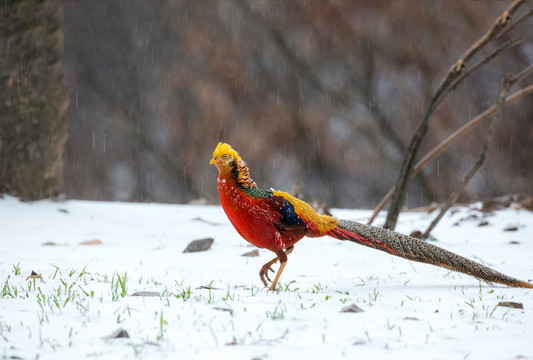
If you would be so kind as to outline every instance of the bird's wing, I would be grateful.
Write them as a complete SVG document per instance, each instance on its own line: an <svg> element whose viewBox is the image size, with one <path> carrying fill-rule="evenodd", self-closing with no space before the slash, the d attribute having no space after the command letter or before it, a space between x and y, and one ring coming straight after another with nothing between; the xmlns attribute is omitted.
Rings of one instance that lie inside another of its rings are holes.
<svg viewBox="0 0 533 360"><path fill-rule="evenodd" d="M304 220L295 212L294 205L289 201L283 197L275 194L272 190L266 190L258 188L243 188L244 193L248 196L252 197L257 204L260 204L267 209L273 219L273 225L282 233L297 231L302 231L307 229L307 226Z"/></svg>

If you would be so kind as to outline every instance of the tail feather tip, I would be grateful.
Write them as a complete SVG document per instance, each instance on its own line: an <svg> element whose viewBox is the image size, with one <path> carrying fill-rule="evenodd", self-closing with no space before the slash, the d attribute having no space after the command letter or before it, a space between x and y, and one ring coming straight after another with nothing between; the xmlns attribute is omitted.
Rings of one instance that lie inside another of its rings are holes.
<svg viewBox="0 0 533 360"><path fill-rule="evenodd" d="M519 286L523 288L528 288L533 289L533 283L524 281L520 282Z"/></svg>

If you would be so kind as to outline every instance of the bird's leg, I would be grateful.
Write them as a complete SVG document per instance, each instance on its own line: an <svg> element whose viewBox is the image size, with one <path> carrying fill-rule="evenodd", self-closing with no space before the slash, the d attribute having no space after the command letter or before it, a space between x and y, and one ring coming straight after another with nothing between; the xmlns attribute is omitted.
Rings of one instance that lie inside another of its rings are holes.
<svg viewBox="0 0 533 360"><path fill-rule="evenodd" d="M271 281L268 275L268 271L275 271L270 267L274 264L279 260L280 262L280 267L277 274L276 274L275 278L270 287L269 290L274 290L276 285L283 270L285 266L287 261L287 257L293 250L295 246L290 246L284 251L280 250L275 252L277 256L275 258L263 265L259 273L261 279L265 286L268 286L267 281Z"/></svg>
<svg viewBox="0 0 533 360"><path fill-rule="evenodd" d="M279 262L279 257L277 256L275 258L263 265L259 273L261 279L265 286L268 286L267 281L268 279L268 282L272 282L268 275L268 271L270 271L274 272L274 271L271 266L277 262L278 260ZM295 246L290 246L292 247L287 248L284 255L280 255L283 257L285 254L285 256L289 254L293 251L294 247ZM278 251L281 253L283 253L283 251ZM276 254L278 256L278 252L275 252Z"/></svg>
<svg viewBox="0 0 533 360"><path fill-rule="evenodd" d="M274 279L269 288L270 291L274 291L276 288L277 283L286 265L287 261L287 256L284 252L280 252L279 257L280 262L280 266L276 275Z"/></svg>

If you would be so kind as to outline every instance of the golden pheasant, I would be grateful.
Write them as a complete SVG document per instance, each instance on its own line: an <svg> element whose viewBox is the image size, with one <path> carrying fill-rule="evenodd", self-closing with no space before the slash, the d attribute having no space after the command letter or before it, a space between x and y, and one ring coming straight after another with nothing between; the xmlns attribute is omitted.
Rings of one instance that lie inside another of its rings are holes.
<svg viewBox="0 0 533 360"><path fill-rule="evenodd" d="M246 164L235 150L228 144L220 142L215 150L210 164L215 164L219 171L217 185L221 204L230 221L240 235L246 240L257 247L267 249L275 253L276 257L264 265L259 272L262 282L268 287L267 280L271 281L270 290L274 290L287 262L287 255L293 251L295 243L305 236L310 237L330 236L340 240L347 240L414 261L431 264L470 275L483 280L515 287L533 288L533 284L510 277L463 257L410 236L384 229L319 214L307 203L285 192L260 189L251 178ZM268 271L274 272L271 266L278 261L281 263L273 281L270 280Z"/></svg>

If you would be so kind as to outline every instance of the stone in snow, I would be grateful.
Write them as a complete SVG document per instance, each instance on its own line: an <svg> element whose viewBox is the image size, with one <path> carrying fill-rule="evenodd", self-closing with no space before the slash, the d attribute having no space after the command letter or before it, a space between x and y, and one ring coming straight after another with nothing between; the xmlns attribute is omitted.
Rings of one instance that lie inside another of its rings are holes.
<svg viewBox="0 0 533 360"><path fill-rule="evenodd" d="M214 241L214 238L203 238L205 239L200 239L191 241L187 246L183 253L196 252L207 251L212 245Z"/></svg>

